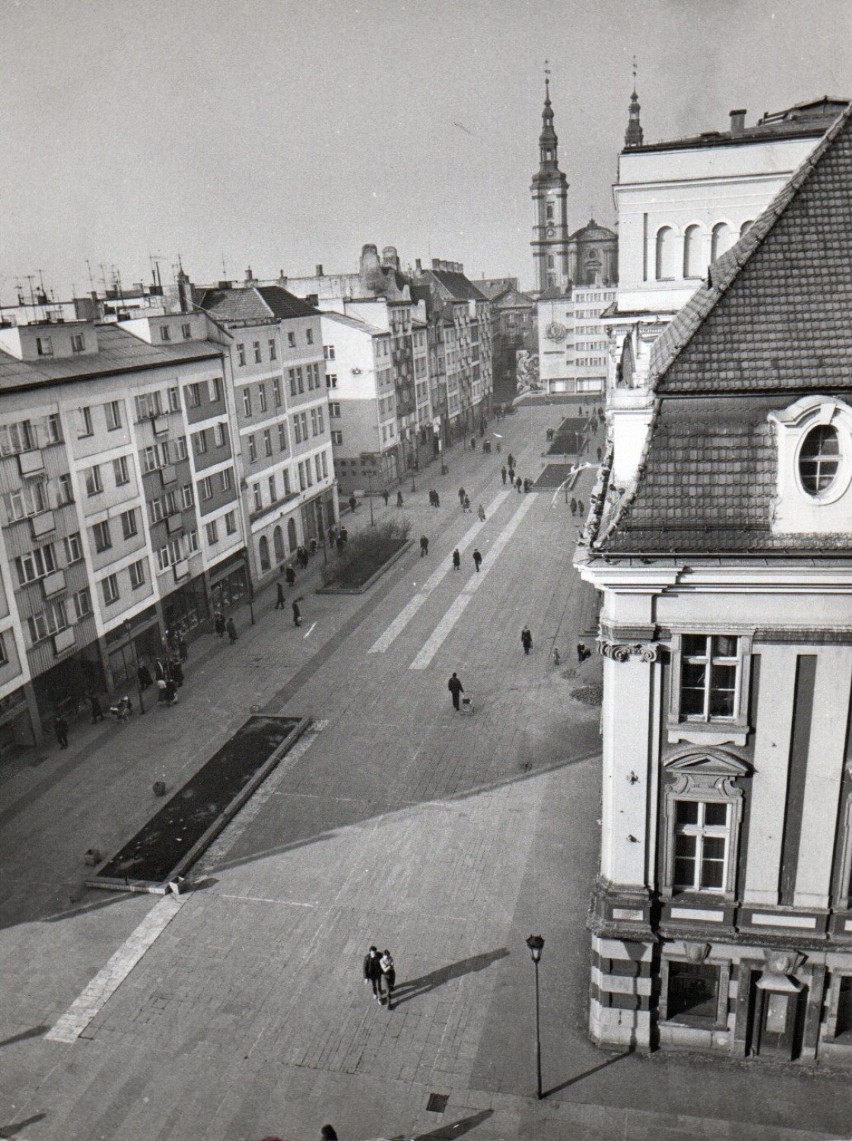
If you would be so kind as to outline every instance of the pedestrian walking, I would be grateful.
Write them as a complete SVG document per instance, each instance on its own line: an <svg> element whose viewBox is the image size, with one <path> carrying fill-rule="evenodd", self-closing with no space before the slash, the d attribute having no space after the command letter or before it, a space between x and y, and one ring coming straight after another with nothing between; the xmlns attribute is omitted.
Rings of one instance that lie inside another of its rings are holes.
<svg viewBox="0 0 852 1141"><path fill-rule="evenodd" d="M480 521L484 522L486 518L485 510L482 504L478 504L478 516Z"/></svg>
<svg viewBox="0 0 852 1141"><path fill-rule="evenodd" d="M471 438L470 442L471 450L475 450L476 448L476 440L475 436Z"/></svg>
<svg viewBox="0 0 852 1141"><path fill-rule="evenodd" d="M428 555L428 551L429 541L427 536L423 535L420 538L420 556L423 557Z"/></svg>
<svg viewBox="0 0 852 1141"><path fill-rule="evenodd" d="M597 460L599 462L601 461L602 455L602 449L599 445L596 450Z"/></svg>
<svg viewBox="0 0 852 1141"><path fill-rule="evenodd" d="M303 596L299 596L298 598L294 599L291 605L292 606L293 622L296 627L301 626L301 612L298 603L303 600Z"/></svg>
<svg viewBox="0 0 852 1141"><path fill-rule="evenodd" d="M570 509L572 516L576 516L577 503L576 498L572 497L570 503Z"/></svg>
<svg viewBox="0 0 852 1141"><path fill-rule="evenodd" d="M528 493L532 487L532 480L526 477L523 482L523 487L524 493Z"/></svg>
<svg viewBox="0 0 852 1141"><path fill-rule="evenodd" d="M460 505L464 506L464 501L466 497L466 493L464 488L460 487L458 491L458 496Z"/></svg>
<svg viewBox="0 0 852 1141"><path fill-rule="evenodd" d="M394 962L389 950L385 948L380 958L380 966L387 991L387 1004L388 1010L392 1010L392 999L396 975Z"/></svg>
<svg viewBox="0 0 852 1141"><path fill-rule="evenodd" d="M288 586L292 587L295 583L296 579L296 573L292 564L288 564L285 570L285 578Z"/></svg>
<svg viewBox="0 0 852 1141"><path fill-rule="evenodd" d="M383 489L382 494L385 506L389 505L388 504L389 498L389 493L388 489Z"/></svg>
<svg viewBox="0 0 852 1141"><path fill-rule="evenodd" d="M348 542L348 530L345 526L341 526L339 533L339 538L342 545L345 546Z"/></svg>
<svg viewBox="0 0 852 1141"><path fill-rule="evenodd" d="M179 632L177 636L177 646L179 657L182 663L188 661L188 645L183 633Z"/></svg>
<svg viewBox="0 0 852 1141"><path fill-rule="evenodd" d="M512 486L514 486L515 476L515 471L514 467L510 464L508 470L509 481Z"/></svg>
<svg viewBox="0 0 852 1141"><path fill-rule="evenodd" d="M505 485L507 480L507 469L504 464L501 468L501 476L503 485Z"/></svg>
<svg viewBox="0 0 852 1141"><path fill-rule="evenodd" d="M396 504L397 508L403 508L403 496L401 491L397 491Z"/></svg>
<svg viewBox="0 0 852 1141"><path fill-rule="evenodd" d="M92 718L92 724L95 724L105 719L104 715L97 696L93 691L90 695L90 706Z"/></svg>
<svg viewBox="0 0 852 1141"><path fill-rule="evenodd" d="M439 509L440 506L440 497L439 492L435 489L434 496L434 506Z"/></svg>
<svg viewBox="0 0 852 1141"><path fill-rule="evenodd" d="M582 517L584 514L584 506L583 501L579 500L577 501L578 513Z"/></svg>
<svg viewBox="0 0 852 1141"><path fill-rule="evenodd" d="M169 706L176 704L178 699L176 685L174 680L170 678L165 681L162 693L162 697L163 703Z"/></svg>
<svg viewBox="0 0 852 1141"><path fill-rule="evenodd" d="M54 720L54 731L60 748L64 749L68 747L68 725L66 720L61 714L57 714Z"/></svg>
<svg viewBox="0 0 852 1141"><path fill-rule="evenodd" d="M514 456L510 453L507 458L507 465L510 470L514 468Z"/></svg>
<svg viewBox="0 0 852 1141"><path fill-rule="evenodd" d="M139 686L143 691L150 687L153 683L153 679L146 665L140 661L137 666L137 678Z"/></svg>
<svg viewBox="0 0 852 1141"><path fill-rule="evenodd" d="M448 682L448 688L451 693L453 706L457 712L460 708L460 694L464 692L463 686L455 671Z"/></svg>
<svg viewBox="0 0 852 1141"><path fill-rule="evenodd" d="M521 633L521 641L525 655L529 654L533 646L533 642L531 632L527 626L524 626Z"/></svg>
<svg viewBox="0 0 852 1141"><path fill-rule="evenodd" d="M460 570L460 562L461 562L459 549L457 547L453 552L452 556L452 560L453 570Z"/></svg>
<svg viewBox="0 0 852 1141"><path fill-rule="evenodd" d="M470 512L471 506L469 496L465 495L462 506L463 512L464 513Z"/></svg>
<svg viewBox="0 0 852 1141"><path fill-rule="evenodd" d="M383 998L382 981L383 977L378 949L372 945L363 961L363 969L364 981L372 986L373 995L378 1003L382 1004Z"/></svg>
<svg viewBox="0 0 852 1141"><path fill-rule="evenodd" d="M357 500L354 494L351 494L348 501L350 508L353 514L357 506Z"/></svg>
<svg viewBox="0 0 852 1141"><path fill-rule="evenodd" d="M231 645L236 641L238 636L235 624L233 618L229 617L226 624L226 628L230 643Z"/></svg>
<svg viewBox="0 0 852 1141"><path fill-rule="evenodd" d="M577 644L577 654L578 662L581 663L591 656L591 651L587 649L584 643L581 642Z"/></svg>
<svg viewBox="0 0 852 1141"><path fill-rule="evenodd" d="M179 658L175 657L170 663L169 672L170 679L174 681L175 685L179 688L184 684L184 673Z"/></svg>
<svg viewBox="0 0 852 1141"><path fill-rule="evenodd" d="M554 646L552 653L552 657L554 665L558 667L561 663L561 657L560 653L559 648Z"/></svg>
<svg viewBox="0 0 852 1141"><path fill-rule="evenodd" d="M478 549L479 548L475 548L472 554L472 557L475 564L476 572L479 573L480 571L480 565L482 561L482 556Z"/></svg>
<svg viewBox="0 0 852 1141"><path fill-rule="evenodd" d="M515 482L516 490L520 495L522 488L522 480L520 476L518 476Z"/></svg>
<svg viewBox="0 0 852 1141"><path fill-rule="evenodd" d="M279 580L276 585L277 593L275 608L276 610L285 608L285 602L286 600L283 585Z"/></svg>

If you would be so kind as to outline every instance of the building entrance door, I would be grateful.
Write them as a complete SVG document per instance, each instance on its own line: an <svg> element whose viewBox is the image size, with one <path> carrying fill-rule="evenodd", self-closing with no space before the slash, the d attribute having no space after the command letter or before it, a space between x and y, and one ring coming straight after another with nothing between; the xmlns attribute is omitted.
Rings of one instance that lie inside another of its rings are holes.
<svg viewBox="0 0 852 1141"><path fill-rule="evenodd" d="M801 1045L802 1026L807 990L800 984L788 979L782 989L772 989L761 976L753 982L754 992L754 1006L749 1053L753 1056L762 1056L789 1061L798 1057Z"/></svg>

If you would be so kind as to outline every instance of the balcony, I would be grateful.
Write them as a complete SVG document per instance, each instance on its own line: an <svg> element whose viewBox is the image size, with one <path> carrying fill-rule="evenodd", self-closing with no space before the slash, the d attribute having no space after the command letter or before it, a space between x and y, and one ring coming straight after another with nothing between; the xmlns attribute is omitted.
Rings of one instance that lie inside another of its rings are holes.
<svg viewBox="0 0 852 1141"><path fill-rule="evenodd" d="M179 532L182 528L182 516L179 512L168 516L166 520L167 530L168 534L171 535Z"/></svg>
<svg viewBox="0 0 852 1141"><path fill-rule="evenodd" d="M74 647L76 640L75 630L74 627L69 627L53 635L54 653L56 657Z"/></svg>
<svg viewBox="0 0 852 1141"><path fill-rule="evenodd" d="M64 570L57 570L41 579L42 589L45 599L51 598L63 592L66 588L66 583Z"/></svg>
<svg viewBox="0 0 852 1141"><path fill-rule="evenodd" d="M175 465L168 464L160 468L162 485L167 486L176 483L177 479L177 471Z"/></svg>
<svg viewBox="0 0 852 1141"><path fill-rule="evenodd" d="M46 511L30 517L31 535L34 540L38 540L49 534L55 530L55 517L53 511Z"/></svg>
<svg viewBox="0 0 852 1141"><path fill-rule="evenodd" d="M25 478L42 475L45 471L42 452L39 448L30 451L18 453L18 462L20 475Z"/></svg>
<svg viewBox="0 0 852 1141"><path fill-rule="evenodd" d="M190 577L190 568L189 559L181 559L173 564L174 577L176 582L185 581Z"/></svg>
<svg viewBox="0 0 852 1141"><path fill-rule="evenodd" d="M169 429L169 417L162 413L153 417L152 420L153 431L155 436L161 436L167 434Z"/></svg>

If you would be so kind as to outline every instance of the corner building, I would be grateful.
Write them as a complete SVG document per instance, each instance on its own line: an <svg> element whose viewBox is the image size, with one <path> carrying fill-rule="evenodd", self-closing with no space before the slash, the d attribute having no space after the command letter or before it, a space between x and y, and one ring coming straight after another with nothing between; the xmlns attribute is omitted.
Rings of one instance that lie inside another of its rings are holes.
<svg viewBox="0 0 852 1141"><path fill-rule="evenodd" d="M576 560L579 572L602 593L599 645L604 657L602 838L600 870L590 913L592 951L590 1031L597 1043L697 1050L741 1057L852 1066L852 327L852 114L847 110L734 248L715 261L704 284L654 344L648 380L654 403L637 475L625 489L612 482L612 451L603 466Z"/></svg>

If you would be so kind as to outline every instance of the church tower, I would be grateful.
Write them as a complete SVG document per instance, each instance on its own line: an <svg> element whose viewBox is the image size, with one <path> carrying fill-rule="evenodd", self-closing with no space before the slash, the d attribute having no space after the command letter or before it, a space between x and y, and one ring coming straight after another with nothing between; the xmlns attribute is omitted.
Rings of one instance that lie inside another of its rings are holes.
<svg viewBox="0 0 852 1141"><path fill-rule="evenodd" d="M625 148L632 148L642 146L643 142L643 131L640 121L640 106L636 89L636 65L634 59L633 72L633 89L629 109L629 118L625 136Z"/></svg>
<svg viewBox="0 0 852 1141"><path fill-rule="evenodd" d="M549 78L545 79L545 101L542 116L543 123L539 141L540 165L532 180L531 190L535 214L534 235L532 243L536 288L541 291L555 286L565 291L568 284L568 247L567 196L568 184L565 174L559 171L557 153L558 140L553 125L554 116L549 96Z"/></svg>

